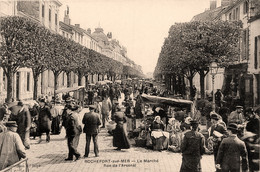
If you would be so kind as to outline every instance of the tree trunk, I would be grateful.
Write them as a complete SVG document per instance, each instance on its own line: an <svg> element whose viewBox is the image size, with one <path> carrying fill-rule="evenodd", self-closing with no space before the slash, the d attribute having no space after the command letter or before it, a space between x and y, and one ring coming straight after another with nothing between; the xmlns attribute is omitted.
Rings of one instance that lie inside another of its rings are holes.
<svg viewBox="0 0 260 172"><path fill-rule="evenodd" d="M10 68L8 68L7 71L6 75L7 77L7 97L6 102L8 103L12 102L13 96L13 84L14 74Z"/></svg>
<svg viewBox="0 0 260 172"><path fill-rule="evenodd" d="M89 83L88 79L88 75L85 75L85 87L88 87L88 81Z"/></svg>
<svg viewBox="0 0 260 172"><path fill-rule="evenodd" d="M54 99L56 97L56 93L57 87L58 83L57 85L59 73L58 72L54 72Z"/></svg>
<svg viewBox="0 0 260 172"><path fill-rule="evenodd" d="M204 70L200 70L202 71L199 71L200 79L200 83L201 97L203 100L205 97L205 87L204 86L206 73L205 75Z"/></svg>
<svg viewBox="0 0 260 172"><path fill-rule="evenodd" d="M188 78L190 85L190 93L194 92L193 91L193 77L188 77ZM190 100L193 100L192 96L190 96Z"/></svg>
<svg viewBox="0 0 260 172"><path fill-rule="evenodd" d="M34 86L33 95L33 99L36 100L37 100L38 94L38 84L39 74L34 71L33 72Z"/></svg>
<svg viewBox="0 0 260 172"><path fill-rule="evenodd" d="M71 79L70 74L72 72L66 72L67 78L67 87L70 87L71 83Z"/></svg>
<svg viewBox="0 0 260 172"><path fill-rule="evenodd" d="M82 73L80 71L78 74L78 86L82 86Z"/></svg>
<svg viewBox="0 0 260 172"><path fill-rule="evenodd" d="M176 75L173 75L173 93L175 96L176 92Z"/></svg>

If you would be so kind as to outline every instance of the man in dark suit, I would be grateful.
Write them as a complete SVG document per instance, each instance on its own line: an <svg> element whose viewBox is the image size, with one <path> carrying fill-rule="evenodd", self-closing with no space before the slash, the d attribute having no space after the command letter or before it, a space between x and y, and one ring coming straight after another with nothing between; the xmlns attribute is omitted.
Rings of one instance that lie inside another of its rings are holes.
<svg viewBox="0 0 260 172"><path fill-rule="evenodd" d="M192 130L185 133L182 145L181 144L181 149L183 158L182 159L182 163L181 167L180 172L189 172L187 171L199 172L201 171L201 167L200 162L202 156L205 152L206 147L205 146L205 140L204 136L200 133L198 131L198 122L194 120L192 121L191 122Z"/></svg>
<svg viewBox="0 0 260 172"><path fill-rule="evenodd" d="M80 127L78 119L76 110L78 109L78 106L76 106L68 105L67 108L68 119L67 120L66 134L67 138L69 152L68 157L68 158L64 160L68 161L72 161L73 159L73 155L75 155L76 159L76 160L80 159L80 155L78 151L77 150L78 145L79 141L79 138L82 131L79 131L83 129L79 129Z"/></svg>
<svg viewBox="0 0 260 172"><path fill-rule="evenodd" d="M229 137L228 138L224 138L221 144L220 145L217 157L216 163L216 167L217 169L221 169L221 171L225 172L232 171L230 172L240 171L241 164L240 163L240 156L242 159L242 170L244 171L248 170L248 160L246 147L244 142L240 140L237 136L238 128L237 124L233 123L231 123L227 128L229 133Z"/></svg>
<svg viewBox="0 0 260 172"><path fill-rule="evenodd" d="M91 138L92 137L94 145L94 152L96 157L100 156L99 155L98 145L97 141L98 137L99 127L101 124L100 117L99 119L99 114L95 113L94 111L96 107L95 105L89 105L89 109L90 111L89 113L85 113L83 118L82 122L84 125L83 132L86 133L86 142L85 153L84 157L88 157L90 149L89 150Z"/></svg>

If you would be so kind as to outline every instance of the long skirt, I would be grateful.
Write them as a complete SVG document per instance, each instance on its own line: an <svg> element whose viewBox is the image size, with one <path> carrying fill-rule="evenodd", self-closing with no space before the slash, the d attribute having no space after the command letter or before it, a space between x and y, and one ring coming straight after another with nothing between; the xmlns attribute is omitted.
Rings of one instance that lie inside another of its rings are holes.
<svg viewBox="0 0 260 172"><path fill-rule="evenodd" d="M160 151L164 149L167 149L168 147L168 145L169 139L164 136L162 136L158 138L150 137L152 138L153 150L157 150Z"/></svg>
<svg viewBox="0 0 260 172"><path fill-rule="evenodd" d="M183 155L182 160L182 162L180 172L201 172L201 166L200 162L201 156L187 155Z"/></svg>
<svg viewBox="0 0 260 172"><path fill-rule="evenodd" d="M113 130L113 146L121 149L128 149L130 148L130 144L128 138L127 138L125 130L123 124L117 124L115 130Z"/></svg>
<svg viewBox="0 0 260 172"><path fill-rule="evenodd" d="M53 118L51 126L52 132L54 134L60 134L60 117L58 116L54 118Z"/></svg>

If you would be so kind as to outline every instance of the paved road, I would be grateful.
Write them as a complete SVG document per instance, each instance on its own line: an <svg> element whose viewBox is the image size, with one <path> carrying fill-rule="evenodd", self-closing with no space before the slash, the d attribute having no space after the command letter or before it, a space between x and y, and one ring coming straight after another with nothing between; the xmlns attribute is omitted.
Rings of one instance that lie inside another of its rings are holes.
<svg viewBox="0 0 260 172"><path fill-rule="evenodd" d="M111 172L123 171L125 172L136 171L166 172L170 171L172 172L179 171L181 163L181 154L165 151L160 152L132 146L129 150L117 151L112 147L112 137L107 133L106 129L102 129L98 138L100 153L100 157L94 157L93 146L91 142L91 148L90 157L86 159L81 159L77 161L69 162L64 161L67 156L68 152L64 128L60 135L51 135L51 140L49 144L43 141L38 145L38 138L35 140L31 140L31 149L27 151L27 153L29 160L29 167L31 172L57 172L84 171L90 172L94 171ZM214 164L212 155L204 155L202 159L202 172L215 172ZM82 156L84 155L85 143L85 135L81 134L80 141L78 149ZM80 114L80 118L88 110L84 109Z"/></svg>

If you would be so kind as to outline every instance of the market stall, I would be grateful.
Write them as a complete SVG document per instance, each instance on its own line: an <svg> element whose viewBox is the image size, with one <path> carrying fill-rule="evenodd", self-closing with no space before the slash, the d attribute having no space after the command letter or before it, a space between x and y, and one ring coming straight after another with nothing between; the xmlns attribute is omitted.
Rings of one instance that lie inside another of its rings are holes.
<svg viewBox="0 0 260 172"><path fill-rule="evenodd" d="M156 130L158 129L153 130L152 131L151 126L154 121L154 117L163 111L164 109L159 107L167 107L168 110L170 106L171 107L181 107L186 108L193 112L193 102L189 100L180 99L174 98L170 98L155 96L148 95L146 94L142 94L141 96L143 105L145 107L143 111L144 116L139 127L134 130L136 136L138 131L138 137L135 138L136 146L145 147L153 147L154 150L155 148L153 144L153 143L155 139L151 139L153 138L160 139L162 143L162 149L167 149L168 145L169 133L165 131L166 127L166 122L163 122L165 126L164 125L164 130ZM169 115L169 113L165 112L165 114Z"/></svg>

